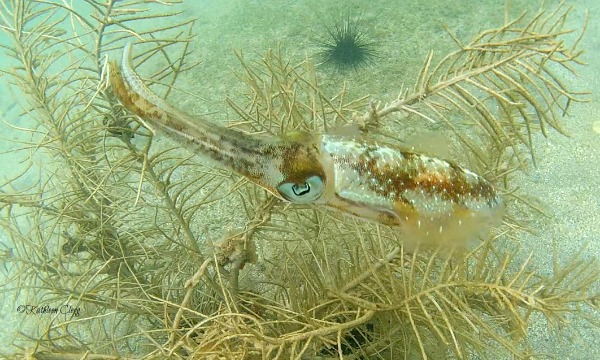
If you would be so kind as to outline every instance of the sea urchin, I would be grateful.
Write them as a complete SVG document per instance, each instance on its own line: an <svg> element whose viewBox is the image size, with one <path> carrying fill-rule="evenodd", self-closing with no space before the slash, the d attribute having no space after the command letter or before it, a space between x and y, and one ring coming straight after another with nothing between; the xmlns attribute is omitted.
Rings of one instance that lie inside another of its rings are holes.
<svg viewBox="0 0 600 360"><path fill-rule="evenodd" d="M377 54L374 41L370 41L364 30L361 20L353 20L348 16L341 21L333 24L327 27L327 34L325 38L319 41L321 48L319 54L322 59L322 63L333 66L340 70L356 69L372 62Z"/></svg>

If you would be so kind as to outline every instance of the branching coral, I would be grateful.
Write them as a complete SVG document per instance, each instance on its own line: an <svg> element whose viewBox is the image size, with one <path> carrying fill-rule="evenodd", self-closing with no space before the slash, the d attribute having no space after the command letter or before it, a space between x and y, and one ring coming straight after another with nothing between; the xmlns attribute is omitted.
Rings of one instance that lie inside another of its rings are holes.
<svg viewBox="0 0 600 360"><path fill-rule="evenodd" d="M527 343L527 326L532 314L542 314L551 324L563 324L565 313L591 318L583 309L597 309L598 297L590 290L599 278L597 263L574 258L564 264L556 260L553 274L539 274L529 260L517 261L517 254L504 249L503 238L515 236L509 221L469 248L418 247L407 252L406 235L386 226L368 223L310 207L290 206L237 176L208 167L184 150L159 146L150 133L118 105L105 81L105 57L133 37L144 42L140 71L168 96L178 75L194 66L186 64L192 21L181 21L176 12L144 11L146 3L165 5L166 1L86 1L88 8L72 8L64 3L13 0L2 9L2 27L14 43L5 50L20 66L4 70L22 94L24 111L34 119L33 142L23 149L45 162L35 187L15 193L9 181L0 191L1 224L12 240L4 252L12 277L5 291L34 301L82 308L80 315L43 316L39 333L27 334L22 350L35 359L74 358L291 358L299 359L424 358L486 356L499 351L523 358L535 352ZM228 104L240 118L233 126L251 133L279 134L296 129L322 132L351 131L397 143L392 130L383 128L393 112L439 122L457 138L466 155L511 195L509 174L518 170L534 152L530 135L551 127L560 130L559 116L580 96L565 86L556 72L561 66L568 70L578 62L577 40L567 44L562 26L570 10L562 7L519 18L496 29L483 32L467 45L456 40L460 50L436 62L428 55L415 86L384 107L366 99L349 99L345 89L331 97L323 92L310 60L294 65L278 51L268 51L259 62L247 62L240 53L241 70L237 74L248 86L245 102L230 98ZM217 242L198 220L200 213L210 213L220 206L230 206L232 215L243 219L244 227L224 231ZM165 20L165 25L143 25L148 19Z"/></svg>

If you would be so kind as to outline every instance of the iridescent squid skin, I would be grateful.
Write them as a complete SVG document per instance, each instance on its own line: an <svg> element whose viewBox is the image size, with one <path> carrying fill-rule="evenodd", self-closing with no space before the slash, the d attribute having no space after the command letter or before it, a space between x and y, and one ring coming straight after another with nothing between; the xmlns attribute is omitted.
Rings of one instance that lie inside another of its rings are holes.
<svg viewBox="0 0 600 360"><path fill-rule="evenodd" d="M434 223L440 233L449 220L460 225L463 220L495 212L503 205L495 188L482 177L449 161L376 143L360 137L294 132L272 138L250 135L211 123L201 118L188 115L172 107L148 89L131 67L131 44L125 48L120 65L112 62L110 66L110 81L115 95L127 109L164 133L205 157L212 159L222 166L239 173L281 199L294 203L315 204L340 211L353 216L391 226L414 225L421 228L422 223Z"/></svg>

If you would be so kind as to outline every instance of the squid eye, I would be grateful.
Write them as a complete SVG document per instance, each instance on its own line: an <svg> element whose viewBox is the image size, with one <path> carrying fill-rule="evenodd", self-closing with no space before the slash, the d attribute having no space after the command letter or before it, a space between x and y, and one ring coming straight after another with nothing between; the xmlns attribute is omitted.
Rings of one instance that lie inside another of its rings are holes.
<svg viewBox="0 0 600 360"><path fill-rule="evenodd" d="M324 186L322 178L318 176L311 176L303 183L282 183L278 188L281 195L287 200L294 203L309 203L318 199L322 194L324 190Z"/></svg>

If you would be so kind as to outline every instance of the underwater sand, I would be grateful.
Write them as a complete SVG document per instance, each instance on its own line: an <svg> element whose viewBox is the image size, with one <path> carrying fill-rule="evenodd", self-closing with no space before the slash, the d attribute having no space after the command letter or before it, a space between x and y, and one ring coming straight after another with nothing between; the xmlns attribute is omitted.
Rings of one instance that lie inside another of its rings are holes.
<svg viewBox="0 0 600 360"><path fill-rule="evenodd" d="M411 84L416 74L406 71L418 67L430 48L443 52L451 48L452 43L439 24L445 23L463 39L501 21L503 0L488 0L466 6L464 1L431 1L382 1L377 2L347 1L341 6L335 2L309 1L289 1L284 10L280 1L220 1L187 1L190 11L185 15L200 17L197 25L196 54L204 63L192 74L184 74L179 85L197 93L204 101L182 101L181 107L195 114L215 112L211 117L216 120L232 119L233 114L226 112L225 96L234 96L242 87L229 70L238 68L232 48L241 49L250 59L267 49L279 45L290 56L299 60L315 51L314 38L324 31L319 25L332 13L339 13L341 8L362 14L367 23L379 18L381 26L372 31L381 41L382 60L374 67L352 74L347 78L334 74L327 81L334 88L346 80L353 94L370 94L377 99L388 100L396 96L401 84ZM514 185L542 201L545 210L553 216L548 219L538 219L532 224L538 235L523 234L520 245L531 251L541 273L551 273L552 255L555 248L560 258L567 259L587 244L584 256L600 257L600 97L600 19L600 2L596 0L567 1L575 6L571 20L575 28L582 23L584 9L589 9L590 24L581 46L586 52L584 58L588 65L578 69L579 77L567 81L579 89L591 91L590 102L573 105L563 122L568 138L551 130L548 138L536 134L537 167L515 179ZM557 340L544 322L534 322L530 328L534 348L559 359L600 359L600 330L575 322L563 333L569 336ZM16 331L24 329L24 321L35 327L35 320L17 313L16 306L28 300L21 298L18 303L1 294L1 319L0 341L6 352ZM17 117L18 113L4 79L0 78L0 115L3 122L24 127L26 121ZM10 177L18 160L9 152L0 154L0 176ZM2 122L2 138L15 138L12 130ZM0 153L9 150L12 145L3 140L0 144ZM517 8L528 1L513 1L513 7ZM207 214L206 222L212 222L214 214ZM0 276L4 275L5 264L0 264ZM0 32L0 42L5 41L4 34ZM0 241L5 241L5 234L0 234Z"/></svg>

